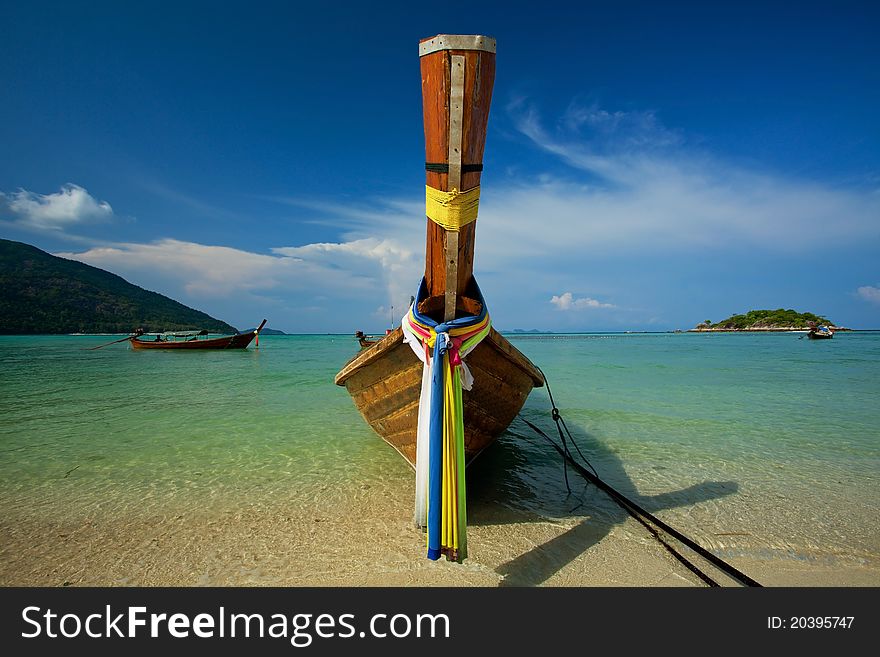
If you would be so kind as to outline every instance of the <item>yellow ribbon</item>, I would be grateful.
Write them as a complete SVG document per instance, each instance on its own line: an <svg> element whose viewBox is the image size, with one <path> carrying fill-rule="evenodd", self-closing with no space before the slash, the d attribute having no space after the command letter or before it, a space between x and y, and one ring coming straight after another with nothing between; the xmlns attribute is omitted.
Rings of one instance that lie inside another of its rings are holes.
<svg viewBox="0 0 880 657"><path fill-rule="evenodd" d="M426 185L426 216L445 229L451 231L458 231L463 227L476 220L478 211L480 191L479 186L464 192L460 192L456 189L445 192Z"/></svg>

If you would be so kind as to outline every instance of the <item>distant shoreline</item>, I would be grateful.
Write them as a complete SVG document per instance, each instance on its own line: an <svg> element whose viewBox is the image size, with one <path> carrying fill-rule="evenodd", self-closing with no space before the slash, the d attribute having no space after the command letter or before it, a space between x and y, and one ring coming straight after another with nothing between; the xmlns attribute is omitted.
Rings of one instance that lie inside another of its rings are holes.
<svg viewBox="0 0 880 657"><path fill-rule="evenodd" d="M809 329L803 328L789 327L791 328L770 328L724 329L719 328L703 329L683 329L651 331L638 330L614 331L537 331L533 332L519 331L498 331L503 335L510 338L526 338L533 337L538 338L555 336L578 335L653 335L699 333L807 333ZM0 336L13 337L59 337L63 336L72 337L110 337L131 335L131 333L2 333ZM280 337L315 336L351 337L350 333L346 332L332 333L294 333L272 334L261 332L261 337L276 336ZM833 327L834 332L879 332L880 328L857 328ZM383 334L375 337L385 337Z"/></svg>
<svg viewBox="0 0 880 657"><path fill-rule="evenodd" d="M779 332L802 333L808 333L810 329L801 327L753 327L740 329L734 328L696 328L688 329L687 332L722 332L726 333L739 332L754 332L758 333ZM830 327L834 332L845 331L852 331L853 329L842 327Z"/></svg>

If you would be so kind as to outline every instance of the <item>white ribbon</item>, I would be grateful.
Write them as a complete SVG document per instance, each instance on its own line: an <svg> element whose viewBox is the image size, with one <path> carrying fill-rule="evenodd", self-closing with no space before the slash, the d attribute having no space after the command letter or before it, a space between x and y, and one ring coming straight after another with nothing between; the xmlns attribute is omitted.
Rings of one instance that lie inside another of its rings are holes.
<svg viewBox="0 0 880 657"><path fill-rule="evenodd" d="M425 527L427 522L428 477L431 388L434 367L442 364L427 361L425 348L419 336L412 332L407 318L409 313L400 320L404 340L423 364L422 381L420 394L416 446L416 482L414 516L414 522L417 527ZM460 376L463 390L471 390L473 385L473 377L468 367L462 360L460 367ZM447 332L437 333L437 339L442 341L443 346L447 346L451 340ZM460 352L461 359L471 350Z"/></svg>

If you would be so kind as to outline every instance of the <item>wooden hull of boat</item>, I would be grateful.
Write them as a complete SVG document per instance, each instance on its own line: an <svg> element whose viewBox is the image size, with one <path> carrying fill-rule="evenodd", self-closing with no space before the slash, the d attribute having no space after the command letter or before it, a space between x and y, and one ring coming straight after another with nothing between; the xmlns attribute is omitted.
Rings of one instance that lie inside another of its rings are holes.
<svg viewBox="0 0 880 657"><path fill-rule="evenodd" d="M810 332L807 334L809 339L829 339L833 337L833 333Z"/></svg>
<svg viewBox="0 0 880 657"><path fill-rule="evenodd" d="M404 341L402 331L398 328L376 344L360 352L337 374L335 382L346 387L359 411L370 426L411 464L415 465L417 424L423 365ZM532 388L543 386L542 375L532 363L502 336L494 330L465 359L474 377L473 390L463 392L466 460L470 461L497 438L510 424L523 405Z"/></svg>
<svg viewBox="0 0 880 657"><path fill-rule="evenodd" d="M172 349L184 350L201 349L246 349L256 335L252 330L251 332L222 337L199 340L177 341L146 341L135 338L131 340L132 349L161 349L165 350Z"/></svg>

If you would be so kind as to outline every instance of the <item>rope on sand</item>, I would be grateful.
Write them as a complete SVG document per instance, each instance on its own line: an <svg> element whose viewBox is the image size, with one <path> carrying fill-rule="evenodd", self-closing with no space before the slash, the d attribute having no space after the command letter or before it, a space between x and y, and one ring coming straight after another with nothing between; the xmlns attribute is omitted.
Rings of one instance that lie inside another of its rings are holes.
<svg viewBox="0 0 880 657"><path fill-rule="evenodd" d="M593 467L580 451L555 404L546 375L538 368L544 379L552 407L551 416L556 425L562 445L560 445L532 422L519 415L522 421L550 444L563 458L566 487L569 492L566 464L570 466L585 479L605 492L631 516L639 522L678 560L709 586L716 587L720 585L697 566L690 561L661 536L659 529L676 539L701 556L727 575L744 585L752 587L762 587L759 583L670 526L615 489L600 478ZM589 469L575 459L568 447L569 440Z"/></svg>

